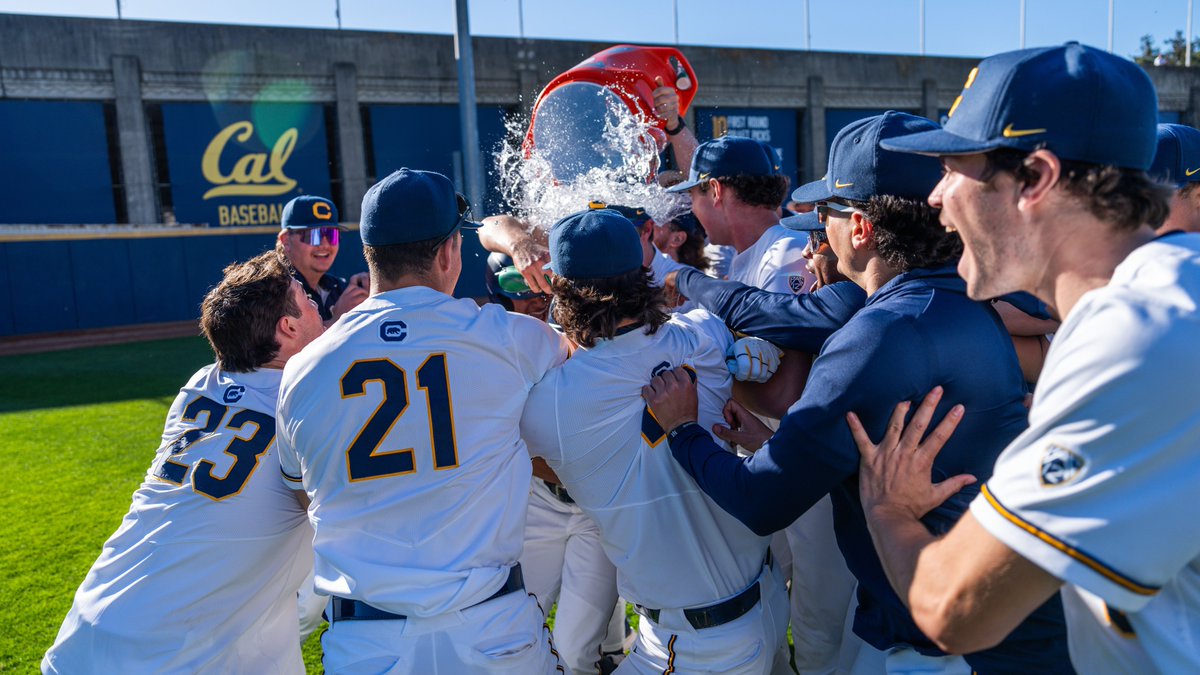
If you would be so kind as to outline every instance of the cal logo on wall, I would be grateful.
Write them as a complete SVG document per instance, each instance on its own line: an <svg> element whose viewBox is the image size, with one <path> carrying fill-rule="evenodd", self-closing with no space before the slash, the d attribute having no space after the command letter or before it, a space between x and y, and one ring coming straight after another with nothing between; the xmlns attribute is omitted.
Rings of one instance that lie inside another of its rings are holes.
<svg viewBox="0 0 1200 675"><path fill-rule="evenodd" d="M249 104L164 103L162 110L172 201L178 223L206 223L213 226L278 225L283 205L298 194L330 195L331 187L323 109L317 104L265 103Z"/></svg>

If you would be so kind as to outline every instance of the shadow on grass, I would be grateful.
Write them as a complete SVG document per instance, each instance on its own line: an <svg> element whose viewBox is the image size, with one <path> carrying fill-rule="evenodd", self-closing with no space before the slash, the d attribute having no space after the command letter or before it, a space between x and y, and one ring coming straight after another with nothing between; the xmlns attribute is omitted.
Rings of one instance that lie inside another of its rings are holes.
<svg viewBox="0 0 1200 675"><path fill-rule="evenodd" d="M0 413L101 403L135 399L164 398L169 404L190 375L204 365L213 361L213 354L203 337L184 338L70 350L38 354L0 357Z"/></svg>

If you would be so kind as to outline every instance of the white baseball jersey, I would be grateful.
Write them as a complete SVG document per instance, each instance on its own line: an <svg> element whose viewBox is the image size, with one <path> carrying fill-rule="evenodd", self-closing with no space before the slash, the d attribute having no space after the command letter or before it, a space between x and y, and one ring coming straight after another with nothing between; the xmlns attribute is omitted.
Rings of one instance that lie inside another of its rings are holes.
<svg viewBox="0 0 1200 675"><path fill-rule="evenodd" d="M807 244L807 236L777 224L765 231L755 243L735 256L731 263L728 279L771 292L800 294L808 291L816 278L807 269L802 253Z"/></svg>
<svg viewBox="0 0 1200 675"><path fill-rule="evenodd" d="M311 566L311 530L296 498L277 473L274 412L282 371L265 369L247 373L226 373L211 364L197 372L179 393L169 411L157 456L133 498L131 508L81 585L56 640L41 663L44 673L148 673L153 672L304 673L299 642L296 591Z"/></svg>
<svg viewBox="0 0 1200 675"><path fill-rule="evenodd" d="M567 342L537 319L506 312L497 305L479 307L469 299L457 300L427 287L408 287L371 296L286 364L280 396L280 463L285 477L306 491L311 501L309 515L315 527L315 583L319 592L363 601L386 611L427 618L468 607L486 599L502 585L521 551L532 466L517 426L529 389L568 355Z"/></svg>
<svg viewBox="0 0 1200 675"><path fill-rule="evenodd" d="M618 588L627 600L653 608L683 608L705 606L743 591L761 572L768 539L759 537L709 499L671 456L664 432L647 409L640 390L656 372L685 365L695 369L699 384L699 423L707 427L722 420L721 410L730 393L731 379L723 359L731 338L722 322L701 309L674 318L650 336L640 328L576 352L573 357L534 388L520 426L533 454L544 457L561 479L579 506L599 524L608 556L618 568Z"/></svg>
<svg viewBox="0 0 1200 675"><path fill-rule="evenodd" d="M1200 361L1196 353L1200 340L1200 235L1170 235L1138 248L1117 267L1109 284L1084 295L1066 318L1049 351L1030 412L1030 427L999 456L994 474L970 508L983 527L1021 555L1067 583L1063 590L1073 662L1081 672L1200 672L1200 436L1200 407L1197 403Z"/></svg>

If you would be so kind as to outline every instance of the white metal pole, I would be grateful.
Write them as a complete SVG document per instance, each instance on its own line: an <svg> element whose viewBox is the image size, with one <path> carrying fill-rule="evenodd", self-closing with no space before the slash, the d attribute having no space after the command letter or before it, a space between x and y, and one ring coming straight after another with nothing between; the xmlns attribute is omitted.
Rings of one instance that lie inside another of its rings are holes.
<svg viewBox="0 0 1200 675"><path fill-rule="evenodd" d="M523 6L523 0L518 0L519 28L519 35L522 40L525 36Z"/></svg>
<svg viewBox="0 0 1200 675"><path fill-rule="evenodd" d="M335 7L335 15L336 17L338 30L342 30L342 19L340 9L340 0L336 0Z"/></svg>
<svg viewBox="0 0 1200 675"><path fill-rule="evenodd" d="M680 45L679 30L679 7L678 0L673 0L674 31L674 41L676 45Z"/></svg>
<svg viewBox="0 0 1200 675"><path fill-rule="evenodd" d="M1114 45L1114 0L1109 0L1108 5L1108 40L1107 49L1109 53L1113 53Z"/></svg>
<svg viewBox="0 0 1200 675"><path fill-rule="evenodd" d="M1019 23L1019 36L1020 49L1024 49L1026 46L1026 0L1020 0Z"/></svg>
<svg viewBox="0 0 1200 675"><path fill-rule="evenodd" d="M1191 67L1192 50L1193 0L1188 0L1187 7L1186 36L1185 67Z"/></svg>
<svg viewBox="0 0 1200 675"><path fill-rule="evenodd" d="M925 0L919 0L919 31L920 53L921 55L925 55Z"/></svg>
<svg viewBox="0 0 1200 675"><path fill-rule="evenodd" d="M805 38L805 49L811 52L811 33L810 10L810 5L809 0L804 0L803 4L804 8Z"/></svg>
<svg viewBox="0 0 1200 675"><path fill-rule="evenodd" d="M120 20L122 19L122 13L121 0L116 0L115 3L116 5L117 19Z"/></svg>

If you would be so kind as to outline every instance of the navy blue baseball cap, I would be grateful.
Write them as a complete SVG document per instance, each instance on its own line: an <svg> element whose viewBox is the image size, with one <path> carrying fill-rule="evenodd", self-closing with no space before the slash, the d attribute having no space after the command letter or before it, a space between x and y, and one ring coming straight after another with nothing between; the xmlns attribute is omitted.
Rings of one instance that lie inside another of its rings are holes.
<svg viewBox="0 0 1200 675"><path fill-rule="evenodd" d="M726 135L701 144L696 150L692 160L688 179L665 190L673 193L682 192L712 178L721 178L739 176L770 176L776 174L774 155L769 156L763 143L749 138Z"/></svg>
<svg viewBox="0 0 1200 675"><path fill-rule="evenodd" d="M589 203L589 208L594 210L599 209L610 209L622 214L628 219L637 227L642 227L647 222L652 219L643 207L633 207L618 205L609 205L602 202L593 201Z"/></svg>
<svg viewBox="0 0 1200 675"><path fill-rule="evenodd" d="M281 216L281 229L286 230L306 229L318 227L336 227L345 231L346 227L339 224L339 212L331 200L322 197L310 195L302 195L292 199L284 206Z"/></svg>
<svg viewBox="0 0 1200 675"><path fill-rule="evenodd" d="M820 222L817 213L814 211L809 213L798 214L784 218L779 223L786 228L797 231L825 231L825 225Z"/></svg>
<svg viewBox="0 0 1200 675"><path fill-rule="evenodd" d="M704 234L703 226L692 211L687 211L670 219L668 222L673 222L683 231L690 234L699 230Z"/></svg>
<svg viewBox="0 0 1200 675"><path fill-rule="evenodd" d="M371 187L363 197L360 230L362 243L372 246L395 245L449 237L461 226L478 227L467 220L470 210L468 200L456 192L451 181L443 175L435 172L401 168Z"/></svg>
<svg viewBox="0 0 1200 675"><path fill-rule="evenodd" d="M937 129L938 125L927 119L903 112L889 111L879 115L858 120L839 131L831 146L826 177L801 186L792 193L792 199L801 202L817 202L837 198L856 201L866 201L877 195L888 195L925 200L941 178L941 164L934 158L886 150L881 147L881 140Z"/></svg>
<svg viewBox="0 0 1200 675"><path fill-rule="evenodd" d="M986 58L970 72L962 92L951 107L944 128L887 140L882 145L889 150L936 155L975 154L1002 148L1031 151L1044 146L1062 159L1141 170L1150 168L1155 149L1158 104L1154 86L1142 68L1126 58L1071 41L1063 46L1012 51Z"/></svg>
<svg viewBox="0 0 1200 675"><path fill-rule="evenodd" d="M1180 124L1159 124L1157 128L1157 148L1153 162L1148 172L1153 178L1173 184L1177 189L1193 182L1200 182L1200 130Z"/></svg>
<svg viewBox="0 0 1200 675"><path fill-rule="evenodd" d="M550 229L549 242L551 262L545 267L568 279L595 279L619 276L642 268L642 248L638 230L628 218L611 209L591 209L570 215L560 220Z"/></svg>

